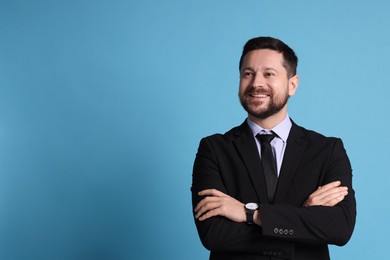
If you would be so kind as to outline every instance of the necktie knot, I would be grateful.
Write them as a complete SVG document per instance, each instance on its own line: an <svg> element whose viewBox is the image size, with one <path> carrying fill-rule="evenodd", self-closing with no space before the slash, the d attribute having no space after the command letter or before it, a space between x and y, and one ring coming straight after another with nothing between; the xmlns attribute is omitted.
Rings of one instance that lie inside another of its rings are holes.
<svg viewBox="0 0 390 260"><path fill-rule="evenodd" d="M276 134L274 133L270 134L257 134L256 136L261 143L262 145L264 142L269 143L276 137Z"/></svg>

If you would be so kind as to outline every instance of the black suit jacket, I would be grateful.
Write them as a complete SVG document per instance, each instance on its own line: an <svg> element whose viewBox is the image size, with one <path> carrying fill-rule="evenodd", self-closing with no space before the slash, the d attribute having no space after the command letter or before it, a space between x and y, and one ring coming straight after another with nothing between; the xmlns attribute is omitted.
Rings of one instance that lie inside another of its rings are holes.
<svg viewBox="0 0 390 260"><path fill-rule="evenodd" d="M244 203L255 202L260 204L261 227L244 223L237 223L223 217L214 217L201 222L195 219L196 224L202 244L210 251L210 259L278 259L313 260L329 259L328 244L344 245L350 238L354 229L356 214L356 205L352 183L352 169L341 140L336 138L329 138L312 131L307 130L293 123L288 139L276 190L273 205L267 202L266 186L257 147L252 133L246 121L241 125L234 128L223 135L219 134L207 137L201 140L194 164L192 190L193 209L202 198L196 194L201 190L212 188L219 190L231 196ZM314 192L318 187L337 180L341 181L343 186L349 187L349 193L343 201L333 207L320 206L306 207L302 206L310 194Z"/></svg>

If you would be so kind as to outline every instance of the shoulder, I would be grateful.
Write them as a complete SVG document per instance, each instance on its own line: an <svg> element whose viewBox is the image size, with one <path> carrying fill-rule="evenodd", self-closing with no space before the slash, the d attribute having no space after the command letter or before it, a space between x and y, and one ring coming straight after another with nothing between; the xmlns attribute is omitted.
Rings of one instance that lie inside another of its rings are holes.
<svg viewBox="0 0 390 260"><path fill-rule="evenodd" d="M244 121L241 125L233 127L233 128L222 134L223 133L216 133L202 138L202 140L206 140L212 142L230 142L243 135L251 134L250 133L250 129L246 121Z"/></svg>
<svg viewBox="0 0 390 260"><path fill-rule="evenodd" d="M311 130L296 124L296 123L292 121L292 125L290 135L297 136L299 136L310 139L311 140L316 140L329 141L340 140L340 138L336 137L330 137L313 130Z"/></svg>
<svg viewBox="0 0 390 260"><path fill-rule="evenodd" d="M255 142L251 131L246 121L245 121L240 125L232 128L226 132L222 134L223 133L218 133L204 137L200 141L198 152L201 151L213 151L216 153L223 153L221 154L228 153L234 151L234 147L243 143L243 142L247 144L253 142Z"/></svg>
<svg viewBox="0 0 390 260"><path fill-rule="evenodd" d="M326 136L316 131L307 129L303 127L298 125L293 122L289 138L291 142L292 141L294 140L300 142L305 143L310 146L315 147L319 149L331 148L332 150L336 147L339 148L343 148L343 143L341 139L341 138L336 137Z"/></svg>

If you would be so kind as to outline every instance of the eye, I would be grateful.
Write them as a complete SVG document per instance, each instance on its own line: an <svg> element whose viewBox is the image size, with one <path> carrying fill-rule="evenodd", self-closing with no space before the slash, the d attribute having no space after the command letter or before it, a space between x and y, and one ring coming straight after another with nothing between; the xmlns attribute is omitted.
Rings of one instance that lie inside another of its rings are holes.
<svg viewBox="0 0 390 260"><path fill-rule="evenodd" d="M275 73L271 72L265 72L264 75L266 77L270 77L275 76Z"/></svg>
<svg viewBox="0 0 390 260"><path fill-rule="evenodd" d="M250 78L254 76L254 73L251 71L243 71L241 75L242 77L246 78Z"/></svg>

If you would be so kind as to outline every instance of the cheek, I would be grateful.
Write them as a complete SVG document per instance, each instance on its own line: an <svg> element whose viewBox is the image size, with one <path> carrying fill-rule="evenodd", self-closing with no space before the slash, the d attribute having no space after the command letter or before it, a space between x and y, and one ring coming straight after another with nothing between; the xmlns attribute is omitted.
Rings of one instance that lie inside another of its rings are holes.
<svg viewBox="0 0 390 260"><path fill-rule="evenodd" d="M245 84L243 84L240 80L239 87L239 94L241 94L245 92L246 88Z"/></svg>

